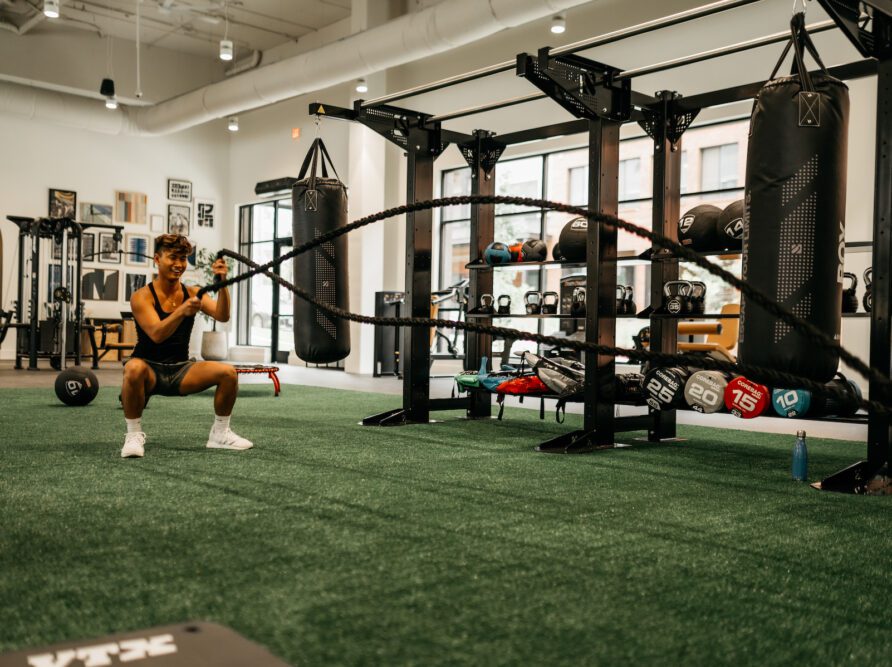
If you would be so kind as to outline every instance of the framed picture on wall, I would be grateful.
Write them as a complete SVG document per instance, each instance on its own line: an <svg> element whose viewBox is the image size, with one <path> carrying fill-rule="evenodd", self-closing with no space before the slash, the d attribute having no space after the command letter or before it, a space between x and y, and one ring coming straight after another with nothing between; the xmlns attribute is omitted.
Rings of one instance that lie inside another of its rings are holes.
<svg viewBox="0 0 892 667"><path fill-rule="evenodd" d="M164 216L160 214L152 214L150 217L150 231L154 234L159 235L165 233Z"/></svg>
<svg viewBox="0 0 892 667"><path fill-rule="evenodd" d="M81 240L81 248L83 261L97 261L98 257L94 256L95 248L95 234L88 232L83 232Z"/></svg>
<svg viewBox="0 0 892 667"><path fill-rule="evenodd" d="M175 179L168 179L168 199L172 201L185 202L192 202L192 184L190 181Z"/></svg>
<svg viewBox="0 0 892 667"><path fill-rule="evenodd" d="M126 255L125 264L132 266L137 266L146 267L150 266L151 257L149 253L149 236L140 234L125 234L125 247Z"/></svg>
<svg viewBox="0 0 892 667"><path fill-rule="evenodd" d="M216 213L215 203L213 201L195 198L195 220L198 227L214 228Z"/></svg>
<svg viewBox="0 0 892 667"><path fill-rule="evenodd" d="M114 233L98 233L99 250L98 261L103 263L120 264L120 255L118 251L118 243L115 237Z"/></svg>
<svg viewBox="0 0 892 667"><path fill-rule="evenodd" d="M97 268L85 271L82 277L82 297L86 300L117 301L119 298L119 270L114 270Z"/></svg>
<svg viewBox="0 0 892 667"><path fill-rule="evenodd" d="M143 193L119 191L115 191L115 203L114 208L115 222L134 224L146 224L147 195Z"/></svg>
<svg viewBox="0 0 892 667"><path fill-rule="evenodd" d="M80 203L80 220L85 223L101 224L112 225L112 220L113 209L112 205L101 204L86 202Z"/></svg>
<svg viewBox="0 0 892 667"><path fill-rule="evenodd" d="M60 218L64 217L76 219L76 203L77 199L75 191L71 191L56 189L49 189L49 200L48 205L49 217L54 218Z"/></svg>
<svg viewBox="0 0 892 667"><path fill-rule="evenodd" d="M125 288L124 300L129 302L134 292L143 287L146 286L148 278L145 274L126 273L125 276L124 288Z"/></svg>
<svg viewBox="0 0 892 667"><path fill-rule="evenodd" d="M191 206L176 204L168 204L168 233L173 234L179 234L184 236L188 236L190 232L190 222Z"/></svg>

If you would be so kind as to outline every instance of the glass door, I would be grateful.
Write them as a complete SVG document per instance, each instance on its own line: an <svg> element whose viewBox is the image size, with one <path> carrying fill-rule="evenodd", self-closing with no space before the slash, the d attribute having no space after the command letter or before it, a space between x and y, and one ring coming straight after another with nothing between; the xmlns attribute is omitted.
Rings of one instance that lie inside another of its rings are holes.
<svg viewBox="0 0 892 667"><path fill-rule="evenodd" d="M294 334L293 297L292 293L277 283L273 283L272 306L273 304L272 324L271 357L275 363L287 363L289 353L294 347ZM293 284L293 259L288 259L278 265L277 273L287 281ZM278 259L289 252L292 248L291 238L283 240L276 240L275 245L275 258Z"/></svg>

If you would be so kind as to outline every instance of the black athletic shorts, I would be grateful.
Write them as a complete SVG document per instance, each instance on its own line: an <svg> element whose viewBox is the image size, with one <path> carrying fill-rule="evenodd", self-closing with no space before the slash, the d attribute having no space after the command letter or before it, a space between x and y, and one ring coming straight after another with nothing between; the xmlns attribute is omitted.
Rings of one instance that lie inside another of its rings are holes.
<svg viewBox="0 0 892 667"><path fill-rule="evenodd" d="M173 396L180 396L180 385L187 372L195 362L189 361L174 363L160 363L143 359L142 360L154 371L156 379L155 386L146 398L152 395Z"/></svg>

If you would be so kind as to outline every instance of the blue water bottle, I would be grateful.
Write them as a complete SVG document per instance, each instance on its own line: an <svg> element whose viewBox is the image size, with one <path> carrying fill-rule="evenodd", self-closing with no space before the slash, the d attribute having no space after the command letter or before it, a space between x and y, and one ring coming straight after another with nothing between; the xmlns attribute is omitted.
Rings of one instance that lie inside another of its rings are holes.
<svg viewBox="0 0 892 667"><path fill-rule="evenodd" d="M807 447L805 442L806 432L801 430L797 432L797 441L793 448L792 465L792 479L796 481L807 481L808 457Z"/></svg>

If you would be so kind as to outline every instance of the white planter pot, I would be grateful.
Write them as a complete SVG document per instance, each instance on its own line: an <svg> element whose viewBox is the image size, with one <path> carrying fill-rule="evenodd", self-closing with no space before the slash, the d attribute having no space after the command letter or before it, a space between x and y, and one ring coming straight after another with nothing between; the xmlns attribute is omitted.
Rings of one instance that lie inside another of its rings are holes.
<svg viewBox="0 0 892 667"><path fill-rule="evenodd" d="M227 334L225 331L205 331L202 336L201 351L201 355L204 360L222 360L226 359L228 355Z"/></svg>

